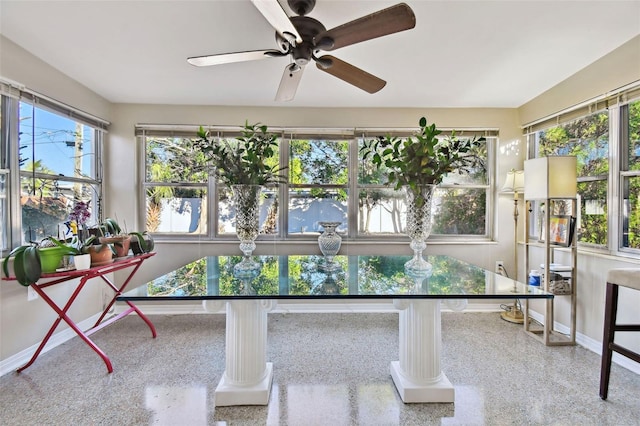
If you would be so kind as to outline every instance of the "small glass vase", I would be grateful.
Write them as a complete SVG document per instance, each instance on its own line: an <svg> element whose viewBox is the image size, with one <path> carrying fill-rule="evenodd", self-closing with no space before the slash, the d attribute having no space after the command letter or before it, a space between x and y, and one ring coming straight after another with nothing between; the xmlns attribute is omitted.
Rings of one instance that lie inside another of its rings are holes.
<svg viewBox="0 0 640 426"><path fill-rule="evenodd" d="M339 268L339 264L334 261L334 257L340 250L342 238L336 231L336 229L342 222L325 222L323 221L318 224L324 228L324 232L319 236L318 241L320 249L326 260L322 268L325 270L333 270Z"/></svg>
<svg viewBox="0 0 640 426"><path fill-rule="evenodd" d="M256 249L255 241L259 233L259 208L261 196L262 186L258 185L232 185L232 191L233 195L232 200L235 207L236 231L240 244L239 246L244 256L243 260L239 263L235 265L234 270L238 273L254 270L260 268L260 264L251 258L252 252Z"/></svg>
<svg viewBox="0 0 640 426"><path fill-rule="evenodd" d="M436 185L430 184L418 185L415 189L408 186L404 186L406 206L406 217L405 232L411 239L410 247L414 252L413 258L405 263L405 270L419 274L430 273L432 269L432 265L424 259L422 254L426 247L426 241L430 234L432 226L432 200Z"/></svg>

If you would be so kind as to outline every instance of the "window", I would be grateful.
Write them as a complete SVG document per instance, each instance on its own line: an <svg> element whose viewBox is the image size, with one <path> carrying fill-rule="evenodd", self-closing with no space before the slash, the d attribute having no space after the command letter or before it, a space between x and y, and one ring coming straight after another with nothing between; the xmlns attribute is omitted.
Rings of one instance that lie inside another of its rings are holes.
<svg viewBox="0 0 640 426"><path fill-rule="evenodd" d="M4 254L13 247L33 241L38 241L47 236L59 236L76 201L89 202L92 217L90 223L98 221L100 216L101 180L100 154L103 133L108 123L102 120L25 89L0 81L0 249Z"/></svg>
<svg viewBox="0 0 640 426"><path fill-rule="evenodd" d="M403 232L403 194L384 185L384 173L374 173L371 166L360 161L358 151L367 132L351 129L268 129L278 135L279 157L271 159L286 168L287 184L264 188L260 216L260 238L299 239L316 238L322 230L319 221L340 221L339 231L345 238L396 237ZM184 238L235 238L234 217L230 188L217 184L210 179L205 160L193 147L197 129L192 126L167 126L139 125L136 131L144 148L144 205L146 229L169 237ZM466 175L450 174L437 191L434 237L490 238L489 198L491 192L489 178L493 160L491 147L496 145L497 131L482 131L488 139L475 153L483 160L481 166ZM231 143L240 129L209 127L210 133L216 131L220 139ZM386 134L386 129L375 130L375 135ZM413 133L408 128L403 135Z"/></svg>
<svg viewBox="0 0 640 426"><path fill-rule="evenodd" d="M609 176L609 115L607 111L602 111L575 119L563 124L541 130L533 134L535 157L559 155L571 155L577 157L577 165L579 210L577 214L578 220L576 228L579 242L596 246L606 247L608 243L608 211L607 207ZM576 215L576 212L563 211L553 211L552 214L569 214ZM554 208L563 209L564 203L555 203Z"/></svg>
<svg viewBox="0 0 640 426"><path fill-rule="evenodd" d="M146 231L160 233L178 233L202 235L207 233L206 209L208 189L207 180L208 174L203 155L195 150L191 139L176 137L150 137L146 137L145 150L145 191Z"/></svg>
<svg viewBox="0 0 640 426"><path fill-rule="evenodd" d="M33 102L19 101L19 118L18 160L20 171L20 193L22 242L38 241L47 236L58 236L60 225L68 219L68 215L76 201L88 202L92 216L88 223L98 223L99 211L100 185L97 179L97 160L96 149L99 145L100 132L96 129L37 105Z"/></svg>
<svg viewBox="0 0 640 426"><path fill-rule="evenodd" d="M0 110L0 253L9 248L9 216L8 193L9 171L8 145L4 141L9 136L5 134L6 129L5 120L7 116L4 112L2 107ZM0 105L5 105L5 100L1 99Z"/></svg>
<svg viewBox="0 0 640 426"><path fill-rule="evenodd" d="M640 99L622 106L621 111L621 138L622 148L620 177L621 185L621 227L622 235L620 247L624 249L640 249L640 205L638 197L640 193Z"/></svg>
<svg viewBox="0 0 640 426"><path fill-rule="evenodd" d="M323 135L306 135L298 134L288 139L289 156L288 167L289 177L287 223L288 235L301 235L309 232L318 233L322 232L321 221L334 221L343 223L336 229L342 233L348 233L349 175L349 140L339 136Z"/></svg>
<svg viewBox="0 0 640 426"><path fill-rule="evenodd" d="M489 147L496 144L496 137L486 137L487 141L472 153L480 158L482 165L466 174L450 173L438 187L435 193L432 235L452 236L457 235L485 237L489 235L487 205L490 189L488 177L489 165ZM387 173L384 169L377 170L370 161L358 163L358 207L359 211L358 230L359 235L386 235L404 232L404 194L385 185ZM360 148L365 141L361 137L358 142Z"/></svg>
<svg viewBox="0 0 640 426"><path fill-rule="evenodd" d="M576 230L581 248L606 249L613 254L637 257L640 253L640 204L638 197L640 190L640 86L636 84L623 88L619 91L564 111L558 115L546 118L530 125L527 129L530 157L549 155L573 155L577 156L578 212L565 212L577 216ZM539 214L532 222L531 234L535 236L541 226ZM564 209L564 203L555 203L554 208ZM540 205L533 209L538 213Z"/></svg>

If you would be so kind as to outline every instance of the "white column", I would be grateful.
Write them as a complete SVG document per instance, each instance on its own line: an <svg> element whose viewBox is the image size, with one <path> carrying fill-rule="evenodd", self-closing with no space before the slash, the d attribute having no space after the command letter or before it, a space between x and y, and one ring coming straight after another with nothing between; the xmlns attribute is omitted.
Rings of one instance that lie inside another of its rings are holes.
<svg viewBox="0 0 640 426"><path fill-rule="evenodd" d="M454 388L441 370L440 356L441 352L441 326L440 301L431 299L414 300L406 299L394 299L394 306L400 310L399 317L399 361L393 361L390 368L392 377L402 399L405 403L418 402L454 402Z"/></svg>
<svg viewBox="0 0 640 426"><path fill-rule="evenodd" d="M244 405L268 405L273 374L272 369L272 364L266 362L267 328L267 314L276 304L276 300L235 300L227 302L226 335L226 358L225 371L215 393L215 406Z"/></svg>

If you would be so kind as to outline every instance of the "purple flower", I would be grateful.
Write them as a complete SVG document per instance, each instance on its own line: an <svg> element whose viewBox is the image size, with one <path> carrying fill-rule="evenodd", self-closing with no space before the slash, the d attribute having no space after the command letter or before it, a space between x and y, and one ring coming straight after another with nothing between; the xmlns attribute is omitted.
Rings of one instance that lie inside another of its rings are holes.
<svg viewBox="0 0 640 426"><path fill-rule="evenodd" d="M88 220L91 216L89 209L89 204L83 201L79 201L75 203L75 204L72 210L69 215L69 220L75 221L80 226L84 225Z"/></svg>

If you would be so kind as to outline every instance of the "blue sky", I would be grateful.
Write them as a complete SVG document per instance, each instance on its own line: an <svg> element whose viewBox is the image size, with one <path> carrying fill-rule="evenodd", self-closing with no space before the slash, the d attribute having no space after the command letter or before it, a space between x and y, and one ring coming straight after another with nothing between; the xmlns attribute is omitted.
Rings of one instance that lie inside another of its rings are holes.
<svg viewBox="0 0 640 426"><path fill-rule="evenodd" d="M24 102L20 102L20 147L27 146L20 151L20 159L27 159L22 168L29 167L34 158L42 161L42 165L56 174L62 174L66 176L74 176L74 166L76 122L72 120L33 106ZM88 174L93 151L92 141L93 133L89 127L83 126L82 150L83 160L82 167L84 174ZM33 141L35 149L35 156L31 148Z"/></svg>

